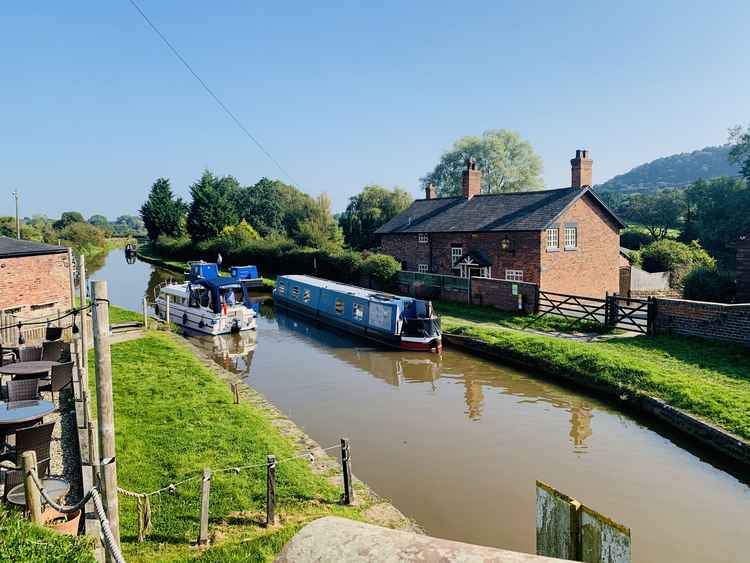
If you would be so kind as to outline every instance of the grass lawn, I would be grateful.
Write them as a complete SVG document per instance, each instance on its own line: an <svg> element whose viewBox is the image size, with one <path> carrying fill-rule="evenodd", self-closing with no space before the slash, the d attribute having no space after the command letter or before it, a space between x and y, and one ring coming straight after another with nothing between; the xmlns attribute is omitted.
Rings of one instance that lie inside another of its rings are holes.
<svg viewBox="0 0 750 563"><path fill-rule="evenodd" d="M293 444L272 425L271 415L248 403L234 405L228 387L198 360L174 336L150 331L144 338L112 345L112 354L119 485L129 490L147 492L200 473L205 466L214 469L253 464L265 464L267 453L283 459L297 454ZM307 521L329 514L359 518L366 505L350 508L337 504L341 491L311 469L308 461L300 458L277 465L277 494L281 525L267 531L260 523L265 519L266 467L215 474L211 484L210 509L210 532L220 531L223 536L209 550L201 551L190 547L198 535L199 494L200 478L179 486L175 493L164 493L151 498L153 529L143 544L136 543L137 524L134 499L120 497L122 541L124 554L128 561L271 561L287 540ZM95 379L92 360L92 388Z"/></svg>
<svg viewBox="0 0 750 563"><path fill-rule="evenodd" d="M469 305L446 301L434 301L433 305L440 316L443 327L460 326L465 320L491 327L499 325L505 327L521 329L527 328L549 332L570 331L593 333L603 333L611 331L602 324L586 320L578 323L570 329L571 320L555 315L547 315L540 319L532 321L533 317L520 315L510 312L502 311L490 306Z"/></svg>
<svg viewBox="0 0 750 563"><path fill-rule="evenodd" d="M138 313L133 311L110 304L109 309L110 324L114 324L130 322L143 322L143 317L142 313Z"/></svg>
<svg viewBox="0 0 750 563"><path fill-rule="evenodd" d="M470 321L449 319L444 324L445 332L473 337L483 340L509 356L533 362L549 373L569 374L613 383L622 387L623 391L642 392L658 397L670 404L715 424L750 441L750 355L745 347L693 338L668 336L617 338L602 342L587 343L525 333L492 327Z"/></svg>
<svg viewBox="0 0 750 563"><path fill-rule="evenodd" d="M91 541L85 537L75 537L67 535L62 535L31 523L22 517L20 512L0 506L0 562L14 563L27 562L91 563L95 562Z"/></svg>

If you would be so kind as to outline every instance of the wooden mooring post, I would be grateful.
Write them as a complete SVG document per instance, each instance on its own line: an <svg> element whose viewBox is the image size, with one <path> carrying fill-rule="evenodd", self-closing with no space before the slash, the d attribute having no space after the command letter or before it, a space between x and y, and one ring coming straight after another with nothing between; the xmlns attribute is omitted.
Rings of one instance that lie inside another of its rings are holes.
<svg viewBox="0 0 750 563"><path fill-rule="evenodd" d="M110 331L108 290L106 280L92 282L91 287L92 291L96 378L97 408L97 421L100 455L99 467L107 516L114 539L119 546L120 540L115 438L111 353L109 338ZM112 559L108 551L107 557Z"/></svg>
<svg viewBox="0 0 750 563"><path fill-rule="evenodd" d="M204 468L202 481L201 492L200 521L200 527L199 532L198 545L208 545L208 530L209 508L209 502L211 479L211 470L208 468Z"/></svg>
<svg viewBox="0 0 750 563"><path fill-rule="evenodd" d="M267 511L266 526L269 527L276 525L276 483L275 479L276 459L274 455L267 455Z"/></svg>
<svg viewBox="0 0 750 563"><path fill-rule="evenodd" d="M32 450L22 452L22 467L24 478L24 485L26 506L30 516L31 521L38 524L42 524L41 498L40 493L33 480L32 474L36 476L37 470L37 463L36 452Z"/></svg>
<svg viewBox="0 0 750 563"><path fill-rule="evenodd" d="M347 438L341 438L341 458L343 474L343 484L344 488L343 503L346 505L350 505L354 502L354 497L352 481L350 440Z"/></svg>
<svg viewBox="0 0 750 563"><path fill-rule="evenodd" d="M148 304L147 299L144 295L143 302L143 325L144 329L148 329Z"/></svg>
<svg viewBox="0 0 750 563"><path fill-rule="evenodd" d="M234 400L234 404L239 404L240 402L239 384L237 383L232 383L231 385L231 389L233 394Z"/></svg>

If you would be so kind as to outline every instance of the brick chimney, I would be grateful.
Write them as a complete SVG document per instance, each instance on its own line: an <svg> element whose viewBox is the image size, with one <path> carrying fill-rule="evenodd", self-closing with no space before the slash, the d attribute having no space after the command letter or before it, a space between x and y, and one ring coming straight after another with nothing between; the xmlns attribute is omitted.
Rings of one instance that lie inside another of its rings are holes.
<svg viewBox="0 0 750 563"><path fill-rule="evenodd" d="M477 170L476 159L472 158L467 158L465 162L467 167L463 174L462 181L463 191L463 195L466 199L470 199L476 195L480 195L481 185L481 171Z"/></svg>
<svg viewBox="0 0 750 563"><path fill-rule="evenodd" d="M576 157L570 160L572 180L571 186L580 188L592 186L592 166L593 162L589 157L589 151L584 149L576 150Z"/></svg>
<svg viewBox="0 0 750 563"><path fill-rule="evenodd" d="M425 198L429 200L432 199L436 199L437 197L437 190L435 185L431 182L429 182L426 187L425 190Z"/></svg>

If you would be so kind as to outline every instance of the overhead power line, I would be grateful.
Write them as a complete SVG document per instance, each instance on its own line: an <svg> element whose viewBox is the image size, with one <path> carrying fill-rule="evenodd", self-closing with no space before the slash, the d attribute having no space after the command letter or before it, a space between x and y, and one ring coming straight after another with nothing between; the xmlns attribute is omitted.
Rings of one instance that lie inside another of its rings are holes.
<svg viewBox="0 0 750 563"><path fill-rule="evenodd" d="M275 165L292 183L298 185L292 176L279 162L247 128L240 120L227 106L191 66L176 48L150 19L137 3L135 0L128 0L139 13L150 27L200 84L203 88L229 117L245 134Z"/></svg>

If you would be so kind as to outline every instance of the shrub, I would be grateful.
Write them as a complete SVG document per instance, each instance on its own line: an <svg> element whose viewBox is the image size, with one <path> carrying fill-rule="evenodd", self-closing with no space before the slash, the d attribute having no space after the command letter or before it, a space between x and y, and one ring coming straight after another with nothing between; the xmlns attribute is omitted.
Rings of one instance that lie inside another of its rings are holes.
<svg viewBox="0 0 750 563"><path fill-rule="evenodd" d="M736 288L735 282L731 275L725 272L720 271L715 268L703 267L696 267L684 276L684 281L683 298L693 300L715 302L730 302L734 299Z"/></svg>
<svg viewBox="0 0 750 563"><path fill-rule="evenodd" d="M395 259L389 255L375 254L370 255L362 262L361 269L364 274L371 276L384 283L388 284L392 282L396 275L401 269L400 263Z"/></svg>
<svg viewBox="0 0 750 563"><path fill-rule="evenodd" d="M106 240L106 233L100 228L85 222L76 222L68 225L61 231L60 238L67 242L79 252L86 253L87 251L94 250L104 247Z"/></svg>
<svg viewBox="0 0 750 563"><path fill-rule="evenodd" d="M643 248L640 252L643 269L650 272L670 271L670 286L674 288L681 288L684 282L684 278L687 273L695 268L702 267L715 268L715 260L701 247L697 241L693 241L689 244L667 239L663 239L652 243Z"/></svg>
<svg viewBox="0 0 750 563"><path fill-rule="evenodd" d="M628 249L638 250L654 241L653 237L648 232L638 229L632 228L628 228L621 233L620 238L620 245Z"/></svg>

